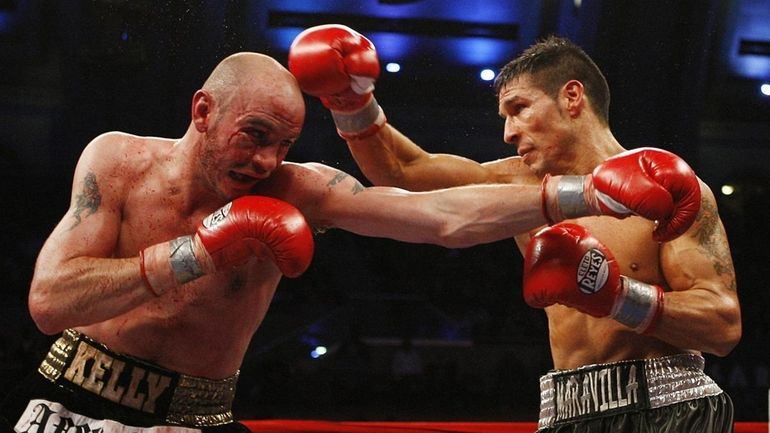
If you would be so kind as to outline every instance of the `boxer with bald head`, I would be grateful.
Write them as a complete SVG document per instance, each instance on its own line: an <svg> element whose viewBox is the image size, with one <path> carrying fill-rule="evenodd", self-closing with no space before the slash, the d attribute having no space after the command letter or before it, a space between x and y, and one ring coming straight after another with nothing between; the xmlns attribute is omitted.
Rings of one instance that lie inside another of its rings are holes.
<svg viewBox="0 0 770 433"><path fill-rule="evenodd" d="M541 378L540 430L550 432L725 432L732 431L732 404L729 397L703 372L702 351L724 357L740 341L741 317L730 250L713 194L706 184L689 175L689 167L672 153L652 148L626 150L613 135L609 122L609 88L601 71L583 50L564 38L550 37L535 44L502 68L495 82L500 116L505 120L503 141L516 146L519 156L481 163L455 155L428 153L390 124L372 93L380 69L374 45L364 36L346 26L330 24L307 29L294 40L289 56L289 67L305 92L318 98L330 110L340 136L345 140L362 171L375 185L389 185L417 191L471 184L540 184L544 195L559 196L559 207L551 207L546 199L543 208L551 226L515 237L525 260L523 295L529 306L546 309L554 369ZM600 201L605 216L585 216L584 197ZM651 208L666 203L662 218L653 217ZM605 199L610 190L614 199L623 198L624 204Z"/></svg>
<svg viewBox="0 0 770 433"><path fill-rule="evenodd" d="M239 53L223 59L192 98L190 125L181 139L143 137L120 132L105 133L86 145L75 169L71 205L40 251L29 293L29 310L41 332L60 335L34 375L13 391L0 410L5 429L34 433L74 429L79 431L140 432L161 425L168 431L237 431L245 428L233 420L231 409L239 369L253 335L260 326L282 275L297 277L309 267L314 253L313 233L336 227L363 235L458 248L503 239L543 225L549 218L564 219L563 214L619 214L603 205L605 198L545 191L534 185L477 185L416 194L392 187L365 188L349 175L322 164L285 162L289 149L299 137L305 114L303 95L293 75L273 59L256 53ZM605 195L629 206L636 206L609 189ZM570 209L561 209L566 196ZM655 219L657 209L647 215Z"/></svg>

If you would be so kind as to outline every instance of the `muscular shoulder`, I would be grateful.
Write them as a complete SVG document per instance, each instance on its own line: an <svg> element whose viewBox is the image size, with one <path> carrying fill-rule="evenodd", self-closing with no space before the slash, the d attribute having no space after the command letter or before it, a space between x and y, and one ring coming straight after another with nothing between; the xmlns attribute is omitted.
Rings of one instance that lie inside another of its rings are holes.
<svg viewBox="0 0 770 433"><path fill-rule="evenodd" d="M171 145L171 140L149 137L142 137L120 132L108 132L94 138L86 147L82 153L78 165L78 170L113 177L113 181L124 180L129 180L149 169Z"/></svg>
<svg viewBox="0 0 770 433"><path fill-rule="evenodd" d="M717 281L734 291L735 287L734 271L728 242L724 227L718 212L716 199L711 189L704 182L700 181L701 189L701 205L695 221L685 234L669 242L662 244L661 251L663 264L667 271L672 286L689 287L695 279L702 283L707 280ZM681 281L676 285L677 277Z"/></svg>
<svg viewBox="0 0 770 433"><path fill-rule="evenodd" d="M713 192L708 185L699 179L701 191L701 198L700 207L694 222L687 232L678 238L669 243L676 245L678 241L694 241L700 244L707 243L710 238L720 235L723 229L717 206L717 202Z"/></svg>
<svg viewBox="0 0 770 433"><path fill-rule="evenodd" d="M324 164L312 162L310 163L304 163L284 162L281 166L272 173L269 180L264 183L261 188L280 189L281 187L290 185L293 190L302 191L311 191L325 186L336 177L350 177L348 174Z"/></svg>
<svg viewBox="0 0 770 433"><path fill-rule="evenodd" d="M489 172L492 177L492 182L499 183L528 184L539 184L541 180L536 175L523 161L521 157L515 156L482 163L483 167Z"/></svg>
<svg viewBox="0 0 770 433"><path fill-rule="evenodd" d="M109 132L100 135L93 139L85 148L80 156L79 165L81 166L85 165L95 170L103 170L122 165L133 159L135 163L138 157L142 152L141 138L129 134L118 132Z"/></svg>
<svg viewBox="0 0 770 433"><path fill-rule="evenodd" d="M120 132L109 132L96 137L87 145L81 154L74 175L73 192L78 192L85 188L99 191L102 201L106 204L114 201L116 206L124 198L131 189L141 182L151 168L155 166L160 157L169 146L170 140L142 137Z"/></svg>
<svg viewBox="0 0 770 433"><path fill-rule="evenodd" d="M354 194L360 191L364 188L358 180L342 171L320 163L302 163L284 162L267 180L262 182L254 189L254 193L272 196L289 202L300 208L307 213L312 213L311 210L320 205L332 196L331 191L342 189L349 190Z"/></svg>
<svg viewBox="0 0 770 433"><path fill-rule="evenodd" d="M711 236L721 228L721 220L718 213L717 202L713 192L706 183L699 179L701 190L701 201L700 208L695 223L688 233L702 239L707 236Z"/></svg>

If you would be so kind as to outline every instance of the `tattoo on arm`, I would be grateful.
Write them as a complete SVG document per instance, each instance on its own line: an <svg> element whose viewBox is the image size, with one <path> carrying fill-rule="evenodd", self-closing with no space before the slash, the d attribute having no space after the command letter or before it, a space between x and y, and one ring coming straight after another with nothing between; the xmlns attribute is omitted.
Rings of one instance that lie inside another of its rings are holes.
<svg viewBox="0 0 770 433"><path fill-rule="evenodd" d="M73 214L74 222L70 229L74 228L81 223L81 215L84 211L88 211L87 216L94 214L99 208L101 201L101 197L95 175L90 171L85 177L84 182L83 189L76 197L76 202Z"/></svg>
<svg viewBox="0 0 770 433"><path fill-rule="evenodd" d="M327 187L328 186L332 187L341 182L349 176L348 174L340 171L327 183ZM351 187L351 191L354 195L361 192L365 189L363 185L358 181L354 179L354 184L352 188Z"/></svg>
<svg viewBox="0 0 770 433"><path fill-rule="evenodd" d="M716 273L729 281L729 288L734 291L737 289L732 260L725 236L718 236L721 232L718 213L715 204L710 200L704 198L701 202L701 209L696 221L697 227L695 236L698 238L699 249L711 259L712 265Z"/></svg>
<svg viewBox="0 0 770 433"><path fill-rule="evenodd" d="M353 180L353 184L350 190L353 196L363 191L366 188L356 179L344 172L337 170L332 178L327 182L326 187L332 188L343 182L349 177ZM331 228L334 228L334 224L329 221L323 220L314 221L313 226L313 230L314 234L320 234L324 233Z"/></svg>

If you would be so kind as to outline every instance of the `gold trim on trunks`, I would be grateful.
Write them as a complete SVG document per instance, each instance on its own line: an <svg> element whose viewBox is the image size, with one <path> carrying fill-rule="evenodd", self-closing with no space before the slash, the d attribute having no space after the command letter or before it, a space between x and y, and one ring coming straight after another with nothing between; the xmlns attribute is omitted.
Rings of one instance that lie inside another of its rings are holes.
<svg viewBox="0 0 770 433"><path fill-rule="evenodd" d="M80 334L76 331L67 328L63 333L52 345L49 351L45 357L38 370L42 375L54 383L60 377L66 365L67 361L74 350Z"/></svg>
<svg viewBox="0 0 770 433"><path fill-rule="evenodd" d="M215 380L185 375L167 370L147 362L111 351L107 347L72 329L67 329L53 344L38 370L47 379L61 386L86 390L119 405L155 415L169 423L197 427L214 426L233 422L232 407L238 374L221 380Z"/></svg>

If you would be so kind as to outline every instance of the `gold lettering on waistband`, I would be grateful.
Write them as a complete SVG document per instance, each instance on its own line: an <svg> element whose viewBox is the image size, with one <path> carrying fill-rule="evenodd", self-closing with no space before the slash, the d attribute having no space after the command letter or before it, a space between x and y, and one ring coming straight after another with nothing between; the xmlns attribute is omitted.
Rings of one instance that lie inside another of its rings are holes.
<svg viewBox="0 0 770 433"><path fill-rule="evenodd" d="M171 381L171 377L159 375L153 372L149 372L146 381L148 388L147 400L142 407L142 410L151 413L155 413L155 401L169 386Z"/></svg>
<svg viewBox="0 0 770 433"><path fill-rule="evenodd" d="M46 378L56 383L61 379L60 385L68 389L73 385L117 404L148 413L161 413L168 423L195 426L213 426L232 422L233 418L231 409L238 373L226 379L213 380L170 372L165 375L161 367L140 367L141 363L123 355L114 353L74 330L66 330L58 340L53 344L38 370ZM163 397L168 394L170 402Z"/></svg>
<svg viewBox="0 0 770 433"><path fill-rule="evenodd" d="M77 385L81 385L86 376L84 376L85 370L85 365L88 360L92 358L92 354L95 352L93 348L81 341L78 345L75 357L67 369L64 374L65 379L66 379Z"/></svg>
<svg viewBox="0 0 770 433"><path fill-rule="evenodd" d="M73 362L64 374L65 378L87 390L114 402L139 410L155 414L156 406L156 401L171 384L171 378L145 369L137 366L130 366L131 377L128 388L118 385L119 378L126 366L125 362L116 359L83 342L79 342ZM139 391L140 385L144 379L147 386L147 393ZM86 376L86 364L90 360L94 360L89 372ZM111 373L109 379L105 385L104 376L109 370Z"/></svg>
<svg viewBox="0 0 770 433"><path fill-rule="evenodd" d="M94 362L91 368L90 375L82 382L82 387L96 394L100 394L104 386L103 377L106 372L105 368L109 369L113 362L113 358L104 353L98 351L94 351Z"/></svg>
<svg viewBox="0 0 770 433"><path fill-rule="evenodd" d="M122 404L140 411L145 399L145 394L138 392L138 388L141 381L144 377L146 373L146 370L137 366L133 366L131 381L127 390L120 402Z"/></svg>
<svg viewBox="0 0 770 433"><path fill-rule="evenodd" d="M117 384L119 378L125 367L125 362L117 359L114 359L112 363L112 372L110 378L105 387L102 391L101 396L115 403L119 403L125 392L125 387L121 386Z"/></svg>

